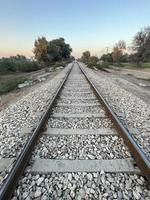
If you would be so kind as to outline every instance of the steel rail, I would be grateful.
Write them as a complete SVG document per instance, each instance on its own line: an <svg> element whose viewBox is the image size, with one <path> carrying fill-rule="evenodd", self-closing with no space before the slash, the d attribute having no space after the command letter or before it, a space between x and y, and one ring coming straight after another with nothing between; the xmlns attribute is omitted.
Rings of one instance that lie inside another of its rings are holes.
<svg viewBox="0 0 150 200"><path fill-rule="evenodd" d="M23 173L25 168L29 161L36 143L41 131L45 125L48 118L50 112L56 100L70 73L74 65L74 62L71 67L67 73L66 74L64 79L58 88L56 92L51 100L49 105L47 109L41 119L38 125L29 139L22 150L15 163L12 169L8 175L8 176L4 182L0 191L0 200L7 200L11 199L11 197L17 184L19 178L22 174Z"/></svg>
<svg viewBox="0 0 150 200"><path fill-rule="evenodd" d="M143 174L147 179L150 183L150 161L138 144L136 142L129 131L124 127L122 123L117 116L113 111L107 102L101 94L93 82L89 77L85 71L80 65L78 62L78 64L85 77L89 83L94 92L98 99L104 107L106 111L106 112L115 126L118 132L124 140L125 143L128 147L131 153L135 160L137 165L140 169Z"/></svg>

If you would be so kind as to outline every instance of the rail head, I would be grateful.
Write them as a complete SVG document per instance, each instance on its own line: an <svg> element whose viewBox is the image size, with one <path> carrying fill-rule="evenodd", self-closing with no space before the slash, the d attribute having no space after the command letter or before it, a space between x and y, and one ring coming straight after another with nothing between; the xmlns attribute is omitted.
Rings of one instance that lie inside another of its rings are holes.
<svg viewBox="0 0 150 200"><path fill-rule="evenodd" d="M115 126L115 127L118 131L121 136L124 140L124 141L128 147L136 162L138 166L142 172L143 174L150 183L150 161L138 144L136 142L132 136L132 134L124 127L122 123L117 116L113 111L107 102L104 98L100 93L99 91L93 82L80 64L78 62L78 65L83 73L85 77L91 86L91 87L96 95L99 101L101 102L105 109L107 114L108 114Z"/></svg>

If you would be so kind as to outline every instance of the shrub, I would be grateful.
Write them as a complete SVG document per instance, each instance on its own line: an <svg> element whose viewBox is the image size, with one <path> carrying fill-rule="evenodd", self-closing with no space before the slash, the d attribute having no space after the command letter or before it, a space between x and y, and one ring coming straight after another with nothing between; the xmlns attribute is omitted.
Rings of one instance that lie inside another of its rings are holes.
<svg viewBox="0 0 150 200"><path fill-rule="evenodd" d="M17 85L24 82L26 80L28 80L24 77L16 77L14 76L10 78L6 77L8 78L2 78L4 79L0 80L0 95L5 93L9 92L14 89L17 88Z"/></svg>
<svg viewBox="0 0 150 200"><path fill-rule="evenodd" d="M22 58L11 57L9 58L4 58L0 59L0 74L3 74L17 72L28 72L35 71L41 68L41 67L36 61L32 61L28 59L24 58L20 57Z"/></svg>
<svg viewBox="0 0 150 200"><path fill-rule="evenodd" d="M28 60L23 60L25 61L16 61L15 63L16 67L16 71L21 72L30 72L35 71L40 69L41 67L37 62Z"/></svg>
<svg viewBox="0 0 150 200"><path fill-rule="evenodd" d="M13 61L8 58L4 58L0 59L0 73L3 74L7 73L8 72L15 72L16 70L16 66L15 66Z"/></svg>
<svg viewBox="0 0 150 200"><path fill-rule="evenodd" d="M143 66L145 68L150 68L150 62L146 62L148 63L144 63Z"/></svg>
<svg viewBox="0 0 150 200"><path fill-rule="evenodd" d="M111 63L104 62L100 64L99 62L99 64L95 62L93 62L89 61L91 62L86 62L86 63L88 67L93 69L94 68L101 69L105 68L109 68L110 64Z"/></svg>

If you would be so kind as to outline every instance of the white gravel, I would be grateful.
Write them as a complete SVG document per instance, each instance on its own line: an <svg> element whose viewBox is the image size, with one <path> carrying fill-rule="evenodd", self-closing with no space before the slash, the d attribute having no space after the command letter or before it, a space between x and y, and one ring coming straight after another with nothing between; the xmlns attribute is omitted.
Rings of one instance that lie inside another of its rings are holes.
<svg viewBox="0 0 150 200"><path fill-rule="evenodd" d="M36 157L40 158L59 159L107 159L124 158L131 157L131 156L124 143L122 139L118 136L112 136L80 135L73 135L69 136L42 136L39 141L38 145L37 145L33 155Z"/></svg>
<svg viewBox="0 0 150 200"><path fill-rule="evenodd" d="M95 96L91 93L83 93L85 92L81 93L75 93L71 92L73 93L70 92L68 93L61 93L62 97L75 97L73 96L78 97L84 97L91 98L89 97L93 98Z"/></svg>
<svg viewBox="0 0 150 200"><path fill-rule="evenodd" d="M74 199L78 200L87 199L113 200L115 199L120 200L124 199L129 200L129 199L138 200L150 200L150 192L149 187L146 183L142 176L124 174L122 173L115 174L117 173L105 173L102 171L97 173L85 173L87 172L79 173L81 172L75 173L51 173L47 175L43 175L26 173L24 177L20 180L19 185L14 194L16 196L12 198L12 200L23 199L30 200L34 199L43 200L52 200L56 199L63 200L70 200Z"/></svg>
<svg viewBox="0 0 150 200"><path fill-rule="evenodd" d="M50 173L45 175L39 174L32 174L26 171L21 179L12 199L14 200L21 199L31 200L32 199L40 200L62 199L69 200L74 199L78 200L87 199L100 199L104 200L106 199L110 200L117 199L121 200L124 199L137 199L150 200L150 189L147 183L142 176L130 175L123 173L104 173L103 171L95 173L80 172L76 173ZM126 158L131 156L129 152L124 144L122 139L118 135L112 136L84 135L70 135L68 136L42 136L39 141L33 154L33 157L60 159L103 159ZM52 115L48 121L47 126L53 128L72 128L76 129L78 128L82 129L89 128L87 129L108 128L112 128L113 126L112 122L107 118L53 118ZM89 90L89 87L85 79L83 81L83 75L79 71L77 67L73 67L73 74L68 77L71 84L67 82L64 88L66 92L74 91L83 92ZM59 106L53 109L53 112L71 113L90 112L91 107L71 107L61 107ZM76 103L92 103L98 101L95 99L89 100L85 99L83 100L81 95L81 99L70 100L64 99L59 99L56 103L69 103L67 104ZM78 79L82 78L82 81L76 81L76 85L74 82L75 77ZM66 95L64 91L63 95Z"/></svg>
<svg viewBox="0 0 150 200"><path fill-rule="evenodd" d="M56 102L62 104L62 103L65 104L72 104L85 103L90 103L88 104L92 103L96 103L99 101L95 99L60 99Z"/></svg>
<svg viewBox="0 0 150 200"><path fill-rule="evenodd" d="M65 113L72 114L79 113L77 114L82 113L105 113L105 112L104 110L99 107L101 106L84 106L86 107L80 106L73 106L75 107L71 106L70 107L68 106L62 106L64 107L60 106L62 107L55 105L57 106L53 109L53 113Z"/></svg>
<svg viewBox="0 0 150 200"><path fill-rule="evenodd" d="M47 127L54 128L74 128L87 129L85 128L92 129L105 128L109 128L113 127L113 125L111 121L109 120L111 119L105 118L51 118L48 120L48 124Z"/></svg>
<svg viewBox="0 0 150 200"><path fill-rule="evenodd" d="M65 92L70 92L74 91L75 92L83 92L87 91L85 92L90 91L90 86L84 86L86 87L81 86L83 87L80 87L76 88L78 87L73 88L69 86L64 86ZM72 91L72 89L73 89L73 90Z"/></svg>
<svg viewBox="0 0 150 200"><path fill-rule="evenodd" d="M143 149L143 150L149 159L150 159L150 105L149 105L145 102L125 89L123 89L117 85L115 80L111 79L106 75L103 72L102 75L96 73L92 70L84 66L84 69L88 74L97 86L100 92L102 92L105 98L116 113L121 116L120 118L126 127L129 128L131 127L136 128L139 130L140 134L136 135L133 135L133 136L137 142Z"/></svg>
<svg viewBox="0 0 150 200"><path fill-rule="evenodd" d="M17 155L24 144L26 141L27 135L26 133L24 137L22 137L22 133L28 132L32 132L38 123L42 115L46 109L54 93L62 81L65 76L66 72L68 71L71 66L71 64L69 64L66 68L59 73L55 78L46 83L44 83L34 91L29 93L19 100L0 112L0 157L13 157Z"/></svg>

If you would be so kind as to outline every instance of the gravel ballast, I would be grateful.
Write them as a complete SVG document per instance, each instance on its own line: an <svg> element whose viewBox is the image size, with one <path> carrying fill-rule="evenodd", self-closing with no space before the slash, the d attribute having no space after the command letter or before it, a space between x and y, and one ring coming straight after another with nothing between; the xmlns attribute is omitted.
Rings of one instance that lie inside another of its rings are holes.
<svg viewBox="0 0 150 200"><path fill-rule="evenodd" d="M46 83L44 83L39 87L16 102L12 104L7 108L1 111L0 114L1 118L0 119L0 157L6 157L18 155L19 150L23 145L26 141L27 134L25 133L31 133L37 125L48 105L53 95L65 76L66 72L68 71L71 66L70 64L68 67L67 67L54 78Z"/></svg>
<svg viewBox="0 0 150 200"><path fill-rule="evenodd" d="M65 113L72 114L79 113L77 114L82 113L94 113L92 114L97 113L105 113L104 110L101 109L100 106L89 106L85 107L81 106L72 107L70 105L70 107L68 106L64 107L66 106L60 107L59 105L59 108L56 104L56 106L53 110L53 113L62 113L60 112Z"/></svg>
<svg viewBox="0 0 150 200"><path fill-rule="evenodd" d="M96 99L60 99L56 102L59 104L59 103L62 104L74 104L85 103L89 104L88 103L90 104L91 103L96 103L99 101Z"/></svg>
<svg viewBox="0 0 150 200"><path fill-rule="evenodd" d="M107 159L124 158L131 157L131 156L124 143L122 139L118 136L107 136L85 135L72 135L70 136L44 136L40 138L40 141L38 145L37 145L34 153L35 157L41 158L58 159Z"/></svg>
<svg viewBox="0 0 150 200"><path fill-rule="evenodd" d="M48 121L48 123L47 127L54 128L75 128L86 129L86 128L90 129L105 128L109 128L113 127L113 125L111 121L109 120L111 119L105 118L74 118L50 118Z"/></svg>
<svg viewBox="0 0 150 200"><path fill-rule="evenodd" d="M63 80L65 76L67 71L69 70L72 65L73 64L70 64L64 69L56 76L51 80L44 83L36 89L28 94L24 96L16 102L12 104L5 109L0 112L0 117L1 115L0 122L0 158L16 158L20 153L29 137L30 137L35 128L39 122L49 103L57 89ZM13 165L12 166L8 166L8 168L0 174L0 185L1 185L7 176Z"/></svg>
<svg viewBox="0 0 150 200"><path fill-rule="evenodd" d="M148 200L150 196L150 189L146 180L141 175L136 175L139 171L117 171L111 171L104 172L105 168L98 168L90 173L85 171L87 170L84 164L81 173L79 169L77 173L70 168L72 172L63 170L64 163L77 161L81 162L88 161L88 165L94 161L109 161L106 166L111 166L110 161L116 162L115 159L126 159L130 159L133 165L134 161L122 139L118 134L112 135L107 134L109 131L113 133L116 131L112 122L105 114L103 108L98 101L89 87L89 84L80 70L77 63L75 62L74 66L56 103L49 116L48 122L40 137L32 154L32 157L23 175L20 179L17 187L12 198L14 200L29 200L33 199L38 200L63 199L69 200L98 199L107 200L120 199L144 199ZM48 164L49 160L53 166L54 160L58 163L60 170L58 174L55 166L52 170L47 172L41 171L42 167L40 167L38 171L30 169L35 165L35 160L40 160L41 166L47 166L49 170ZM95 131L102 130L106 130L105 135L97 135ZM94 105L96 102L95 107L87 106L89 103ZM52 130L54 131L55 135L50 135ZM65 135L69 129L71 134ZM80 129L80 134L75 133ZM50 88L46 90L50 93ZM90 130L93 134L88 134ZM117 164L117 168L122 166ZM24 139L28 137L25 134ZM43 105L45 105L45 101L43 101ZM62 134L58 134L60 130ZM87 134L83 134L85 130ZM48 162L44 162L46 158ZM38 88L38 93L41 92Z"/></svg>
<svg viewBox="0 0 150 200"><path fill-rule="evenodd" d="M115 174L117 173L104 173L104 171L100 171L102 172L92 173L81 172L75 173L51 173L47 175L34 174L26 173L25 175L20 181L17 189L15 192L15 197L12 198L12 200L23 199L31 200L32 199L53 200L56 199L67 200L78 199L76 200L89 199L113 200L115 199L120 200L124 199L129 200L129 199L138 200L150 200L150 193L149 188L142 176L134 175L130 175L121 173Z"/></svg>
<svg viewBox="0 0 150 200"><path fill-rule="evenodd" d="M100 92L104 94L103 95L108 102L109 104L116 113L126 127L130 130L130 127L138 129L140 134L133 134L133 137L143 150L149 159L150 159L150 111L150 105L145 102L138 97L126 90L117 85L115 80L109 78L107 74L103 73L101 75L96 73L92 70L86 67L82 64L83 68L87 72L88 76L92 79L95 84Z"/></svg>

